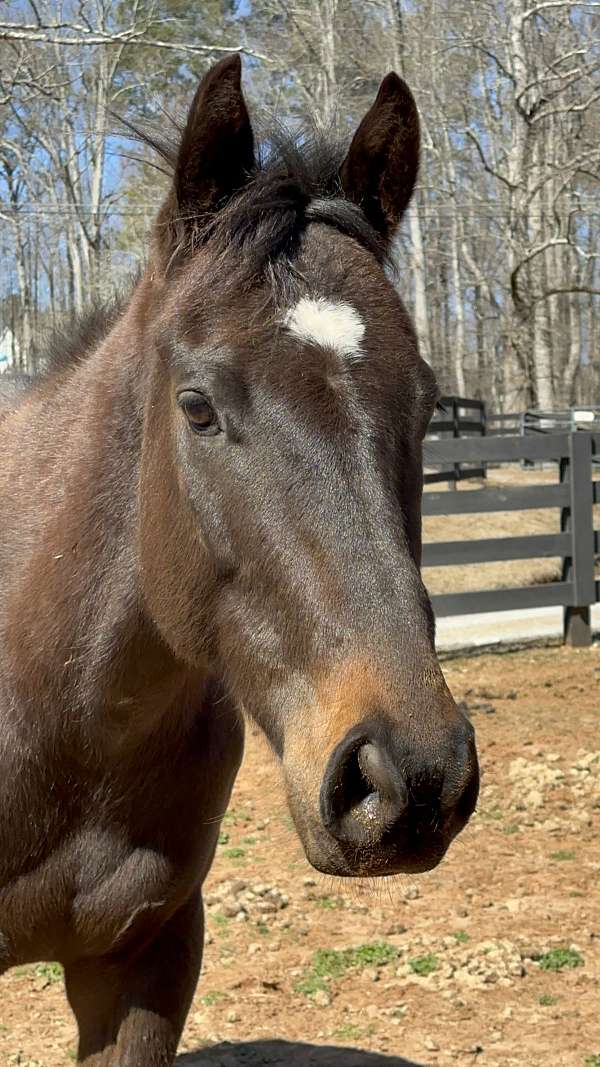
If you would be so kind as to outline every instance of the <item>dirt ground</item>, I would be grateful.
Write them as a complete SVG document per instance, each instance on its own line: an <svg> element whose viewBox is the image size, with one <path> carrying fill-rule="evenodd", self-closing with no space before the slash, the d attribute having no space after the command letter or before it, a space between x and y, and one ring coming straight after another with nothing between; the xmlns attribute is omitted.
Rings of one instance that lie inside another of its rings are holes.
<svg viewBox="0 0 600 1067"><path fill-rule="evenodd" d="M445 661L444 670L457 699L465 701L477 729L483 776L479 810L438 869L425 876L346 884L316 874L304 859L287 815L277 768L260 737L250 732L246 757L223 828L218 855L206 888L208 942L202 976L183 1039L180 1067L259 1067L266 1064L305 1067L398 1067L402 1064L527 1065L599 1067L600 1055L600 646L587 650L548 648ZM13 971L0 980L0 1064L57 1067L73 1062L75 1037L57 966L42 965Z"/></svg>
<svg viewBox="0 0 600 1067"><path fill-rule="evenodd" d="M423 542L477 539L555 533L560 532L560 508L440 516L426 516L423 520ZM543 558L494 562L467 566L430 567L424 569L424 579L430 594L457 592L534 584L560 580L561 562L560 558ZM540 484L556 484L558 480L558 466L522 470L517 464L489 469L486 481L472 480L460 482L456 492L462 493L484 488L499 488L522 487ZM600 504L594 507L594 527L600 530ZM433 484L427 491L443 492L446 486ZM600 579L600 559L596 573Z"/></svg>

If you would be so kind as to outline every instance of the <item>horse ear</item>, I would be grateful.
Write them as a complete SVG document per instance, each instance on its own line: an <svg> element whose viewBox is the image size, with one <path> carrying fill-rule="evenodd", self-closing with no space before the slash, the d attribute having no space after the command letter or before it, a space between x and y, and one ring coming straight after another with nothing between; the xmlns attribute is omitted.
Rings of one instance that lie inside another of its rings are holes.
<svg viewBox="0 0 600 1067"><path fill-rule="evenodd" d="M358 127L340 171L340 180L345 196L360 206L375 229L390 241L410 200L418 173L420 139L418 113L414 99L406 83L392 71L382 81L375 101Z"/></svg>
<svg viewBox="0 0 600 1067"><path fill-rule="evenodd" d="M211 68L200 82L190 108L175 161L172 191L159 218L161 232L166 223L178 246L192 244L194 236L218 209L237 191L243 187L254 166L254 137L247 108L241 87L241 60L238 53L226 57Z"/></svg>

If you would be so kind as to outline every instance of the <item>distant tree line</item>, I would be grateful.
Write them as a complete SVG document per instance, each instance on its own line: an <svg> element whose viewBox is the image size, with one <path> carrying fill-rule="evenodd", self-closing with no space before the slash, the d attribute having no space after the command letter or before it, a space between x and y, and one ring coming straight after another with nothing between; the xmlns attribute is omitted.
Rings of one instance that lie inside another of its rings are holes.
<svg viewBox="0 0 600 1067"><path fill-rule="evenodd" d="M415 317L423 355L436 368L443 390L484 397L494 409L550 408L600 400L600 358L596 317L600 289L598 185L600 154L598 55L592 44L600 0L464 0L257 0L17 0L0 19L0 332L11 336L11 362L33 373L44 359L44 337L63 317L109 295L142 260L148 228L164 191L165 177L115 123L112 113L169 123L169 114L186 106L200 73L220 55L235 48L245 55L247 93L257 115L263 110L294 126L311 114L320 124L350 127L370 104L382 75L392 67L406 78L416 95L422 117L423 153L419 188L397 240L398 286Z"/></svg>

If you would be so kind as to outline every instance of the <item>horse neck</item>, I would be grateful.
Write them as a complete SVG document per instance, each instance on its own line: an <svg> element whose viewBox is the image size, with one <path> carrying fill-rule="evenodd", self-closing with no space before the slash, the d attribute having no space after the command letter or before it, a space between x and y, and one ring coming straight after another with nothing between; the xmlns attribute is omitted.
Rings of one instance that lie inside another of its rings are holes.
<svg viewBox="0 0 600 1067"><path fill-rule="evenodd" d="M50 704L69 713L75 704L81 711L80 721L88 726L107 717L135 733L136 716L152 705L155 719L170 705L189 676L160 635L147 611L141 583L139 552L139 486L143 431L143 403L149 380L143 364L145 341L140 325L143 294L137 293L127 311L100 346L54 384L51 380L32 399L22 418L42 430L27 433L27 480L39 489L18 501L23 511L23 526L32 532L14 567L13 599L8 628L12 674L18 677L29 701L44 691ZM54 414L51 428L47 416L49 410Z"/></svg>

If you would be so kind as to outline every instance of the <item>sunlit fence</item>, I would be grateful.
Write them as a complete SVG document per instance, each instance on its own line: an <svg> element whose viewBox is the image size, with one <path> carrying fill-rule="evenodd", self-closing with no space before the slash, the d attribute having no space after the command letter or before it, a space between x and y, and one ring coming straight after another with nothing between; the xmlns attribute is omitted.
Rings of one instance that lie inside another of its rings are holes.
<svg viewBox="0 0 600 1067"><path fill-rule="evenodd" d="M594 529L594 504L600 504L600 478L594 479L599 470L594 461L600 457L600 434L574 432L524 436L497 436L426 440L424 447L425 467L443 466L444 472L456 465L482 469L488 464L540 463L557 465L557 483L500 488L487 487L463 492L429 491L423 497L424 516L459 515L553 508L560 511L560 532L474 540L428 543L423 546L423 567L474 564L499 561L560 557L563 562L560 581L506 589L491 589L434 595L432 601L435 613L441 616L556 606L563 607L564 639L570 644L585 645L591 642L590 607L600 600L600 583L595 577L595 557L600 551L600 532Z"/></svg>
<svg viewBox="0 0 600 1067"><path fill-rule="evenodd" d="M486 433L486 410L484 401L450 395L441 397L438 407L430 423L427 436L432 440L443 440L467 437L483 437ZM486 478L485 466L460 463L450 464L448 461L440 471L426 471L424 477L425 484L434 484L440 482L449 482L453 488L460 480L472 478Z"/></svg>

